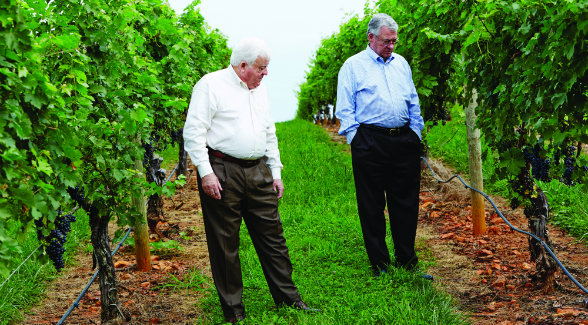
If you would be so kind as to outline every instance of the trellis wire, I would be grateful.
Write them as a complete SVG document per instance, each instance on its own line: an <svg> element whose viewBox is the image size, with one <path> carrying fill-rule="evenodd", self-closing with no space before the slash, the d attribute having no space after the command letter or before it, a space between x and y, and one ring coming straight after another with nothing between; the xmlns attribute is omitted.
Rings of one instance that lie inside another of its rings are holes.
<svg viewBox="0 0 588 325"><path fill-rule="evenodd" d="M22 265L29 260L34 253L42 247L42 245L40 245L30 253L27 258L25 258L21 264L6 278L0 286L0 290L8 281L19 269Z"/></svg>

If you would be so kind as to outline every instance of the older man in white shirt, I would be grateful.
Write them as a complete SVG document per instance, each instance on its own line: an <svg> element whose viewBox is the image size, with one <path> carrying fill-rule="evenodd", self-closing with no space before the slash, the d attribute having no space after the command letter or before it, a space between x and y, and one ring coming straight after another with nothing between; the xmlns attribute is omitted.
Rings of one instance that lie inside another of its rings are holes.
<svg viewBox="0 0 588 325"><path fill-rule="evenodd" d="M242 301L243 285L238 251L240 223L244 220L257 253L274 302L278 305L286 305L303 310L311 310L301 299L297 289L292 280L292 268L278 210L278 199L282 197L284 188L281 178L281 165L275 126L271 117L266 87L260 82L268 73L267 67L270 59L270 51L263 41L256 39L245 39L234 48L228 68L205 75L195 86L193 92L184 129L185 148L198 170L198 180L212 273L225 318L229 322L234 323L244 318L245 312Z"/></svg>

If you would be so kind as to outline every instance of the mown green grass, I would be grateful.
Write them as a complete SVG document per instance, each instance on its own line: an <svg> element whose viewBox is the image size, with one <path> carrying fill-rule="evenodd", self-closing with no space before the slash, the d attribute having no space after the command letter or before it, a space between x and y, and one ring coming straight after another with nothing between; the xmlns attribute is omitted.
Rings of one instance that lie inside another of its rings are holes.
<svg viewBox="0 0 588 325"><path fill-rule="evenodd" d="M12 324L22 319L23 314L43 298L44 291L51 280L59 276L51 262L46 258L40 257L44 249L38 249L27 261L27 258L40 244L32 227L22 239L22 252L15 253L8 266L12 270L16 270L18 266L22 265L0 289L0 325ZM83 211L79 210L75 213L77 221L71 224L73 228L68 235L65 247L64 261L67 268L72 265L75 254L80 253L89 241L90 232L87 217ZM11 227L21 227L18 223L14 222ZM4 282L6 278L0 276L0 284Z"/></svg>
<svg viewBox="0 0 588 325"><path fill-rule="evenodd" d="M546 193L550 207L550 222L568 231L574 236L588 243L588 194L581 191L579 187L569 187L555 179L548 183L537 181L538 186ZM452 121L432 127L428 132L426 136L431 156L442 159L444 163L450 165L462 176L469 177L469 170L466 128L463 115L454 112ZM491 181L491 177L494 173L494 161L489 149L482 137L484 188L485 193L509 197L509 186L506 180Z"/></svg>
<svg viewBox="0 0 588 325"><path fill-rule="evenodd" d="M244 283L245 324L467 324L466 317L457 310L450 297L434 288L431 283L416 276L412 273L398 270L377 279L372 275L363 242L357 211L350 154L344 151L345 146L333 143L322 128L301 120L294 120L277 125L282 161L285 167L282 174L286 192L280 203L280 211L286 238L294 268L293 277L304 301L312 307L320 308L323 313L305 313L286 308L276 308L270 295L256 254L246 229L242 227L240 253ZM217 297L214 293L207 296L202 306L205 313L204 324L221 323L223 318ZM426 251L420 251L420 257L427 255ZM422 265L426 270L427 263L434 263L429 260Z"/></svg>

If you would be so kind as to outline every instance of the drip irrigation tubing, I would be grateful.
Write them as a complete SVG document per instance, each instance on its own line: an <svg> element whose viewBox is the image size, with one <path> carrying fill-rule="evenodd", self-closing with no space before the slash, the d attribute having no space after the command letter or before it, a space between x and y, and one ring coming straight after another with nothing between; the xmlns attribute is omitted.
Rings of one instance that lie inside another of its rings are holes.
<svg viewBox="0 0 588 325"><path fill-rule="evenodd" d="M179 162L172 171L164 183L164 184L167 183L172 176L173 175L174 175L176 170L177 170L179 166Z"/></svg>
<svg viewBox="0 0 588 325"><path fill-rule="evenodd" d="M494 209L501 218L511 229L515 231L529 236L534 239L542 245L549 254L556 262L557 264L568 278L581 289L584 293L588 294L588 290L578 282L575 278L565 267L548 245L542 239L535 235L531 233L517 228L510 223L491 199L488 195L477 189L472 187L465 182L458 174L456 174L446 180L442 180L433 170L429 163L425 157L421 157L428 167L432 173L434 178L440 183L447 183L456 178L466 187L480 194L492 205Z"/></svg>
<svg viewBox="0 0 588 325"><path fill-rule="evenodd" d="M100 269L97 269L91 278L72 305L69 308L56 325L61 325L67 318L72 313L73 309L79 307L79 303L83 297L87 292L89 288L98 275ZM126 240L133 228L134 227L130 227L123 238L119 243L115 249L111 254L111 256L114 256L118 250ZM170 179L177 169L179 165L179 162L174 169L170 174L163 184L167 183ZM146 205L149 203L147 199Z"/></svg>

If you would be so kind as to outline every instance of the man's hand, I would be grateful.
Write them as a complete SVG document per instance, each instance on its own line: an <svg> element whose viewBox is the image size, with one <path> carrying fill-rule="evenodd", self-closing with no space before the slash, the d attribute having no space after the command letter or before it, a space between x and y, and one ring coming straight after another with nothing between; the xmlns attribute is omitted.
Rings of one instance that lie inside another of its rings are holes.
<svg viewBox="0 0 588 325"><path fill-rule="evenodd" d="M273 186L274 192L275 190L277 194L277 198L279 199L283 196L284 190L285 188L281 179L274 179L273 182Z"/></svg>
<svg viewBox="0 0 588 325"><path fill-rule="evenodd" d="M218 179L214 173L212 173L207 175L202 178L202 187L205 193L209 196L213 198L218 200L222 198L221 197L222 188Z"/></svg>

